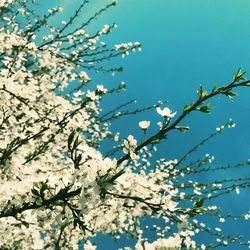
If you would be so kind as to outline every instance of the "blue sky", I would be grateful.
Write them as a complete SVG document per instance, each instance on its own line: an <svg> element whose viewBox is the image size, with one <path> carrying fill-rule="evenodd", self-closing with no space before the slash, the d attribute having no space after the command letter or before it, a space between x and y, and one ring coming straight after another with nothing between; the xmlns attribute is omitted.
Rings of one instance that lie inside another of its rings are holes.
<svg viewBox="0 0 250 250"><path fill-rule="evenodd" d="M138 106L150 105L160 99L169 101L168 105L171 109L181 112L182 107L194 100L196 91L201 82L205 88L210 89L216 80L220 85L230 82L232 75L240 67L250 73L250 1L246 0L150 0L120 0L117 6L104 14L89 30L94 30L103 24L116 22L118 27L107 40L111 44L129 41L140 41L143 46L142 52L123 59L115 59L113 65L125 66L125 71L113 77L107 74L95 76L95 81L109 87L124 81L128 84L128 92L115 99L107 100L103 106L107 109L123 101L134 98L138 100ZM238 98L232 102L225 97L217 98L212 101L214 108L211 115L196 114L187 119L183 125L191 125L192 131L186 134L179 134L175 133L164 143L159 151L159 155L169 158L179 158L185 151L215 130L216 127L226 122L229 118L233 118L238 126L233 130L227 131L206 146L197 157L209 152L215 156L217 165L244 161L250 157L250 89L240 89ZM140 119L146 119L156 123L158 118L154 112L142 114L139 118L133 117L117 122L113 129L121 131L124 137L131 133L137 135L140 139L141 135L137 124ZM235 194L224 200L225 207L230 207L236 212L249 210L249 200L247 193L243 191L240 196L240 201ZM53 5L58 4L64 6L65 10L64 14L65 18L73 12L80 0L54 0ZM105 0L91 0L81 18L88 16L109 1ZM249 224L229 229L247 234ZM51 6L51 1L42 1L41 10ZM107 245L104 249L117 249L114 245ZM227 177L233 177L235 172L228 172ZM224 179L225 175L218 175Z"/></svg>

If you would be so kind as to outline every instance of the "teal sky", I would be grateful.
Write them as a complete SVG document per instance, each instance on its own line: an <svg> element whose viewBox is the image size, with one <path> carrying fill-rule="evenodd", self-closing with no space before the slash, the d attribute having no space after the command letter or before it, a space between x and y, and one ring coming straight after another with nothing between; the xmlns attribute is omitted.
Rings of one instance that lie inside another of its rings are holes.
<svg viewBox="0 0 250 250"><path fill-rule="evenodd" d="M230 82L232 75L240 67L248 72L247 76L250 76L250 0L119 0L117 6L104 14L95 24L88 28L94 30L103 24L116 22L118 27L107 40L111 44L132 41L140 41L143 46L142 52L122 59L116 59L110 64L116 66L124 66L125 71L113 77L107 74L96 75L92 74L95 82L102 83L107 87L113 86L124 80L128 85L128 92L120 96L106 101L103 108L108 109L126 100L136 98L140 107L154 103L159 99L169 101L168 105L171 109L180 113L183 106L193 101L196 97L196 90L201 82L206 89L211 89L215 80L221 85ZM209 143L196 157L209 153L213 154L217 160L215 165L240 162L250 158L250 89L240 89L238 98L233 102L224 97L213 100L214 108L211 115L195 114L185 121L182 125L191 125L192 131L186 134L174 133L161 147L158 154L171 159L181 156L185 151L215 130L215 128L233 118L238 126L233 130L225 131L222 135ZM154 111L142 115L117 122L113 129L121 131L124 137L131 133L142 139L137 123L141 119L146 119L156 123L158 118ZM250 209L248 196L246 191L242 191L240 196L232 195L223 201L224 207L229 207L236 212L246 212ZM81 0L71 0L51 1L45 0L41 2L40 11L44 10L50 6L59 4L65 8L64 19L72 14ZM91 0L81 18L85 18L110 1L104 0ZM249 236L249 222L236 227L227 228L229 232L243 233ZM117 245L106 240L101 250L110 250L117 249ZM235 176L235 171L230 171L225 177L225 173L215 174L220 178L231 177ZM152 134L157 126L152 126ZM247 172L242 171L238 176ZM208 174L207 179L211 178Z"/></svg>

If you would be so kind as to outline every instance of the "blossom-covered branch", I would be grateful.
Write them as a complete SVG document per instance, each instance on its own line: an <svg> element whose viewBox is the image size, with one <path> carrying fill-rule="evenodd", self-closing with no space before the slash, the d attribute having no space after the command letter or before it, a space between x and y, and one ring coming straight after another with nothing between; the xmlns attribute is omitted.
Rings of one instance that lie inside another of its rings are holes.
<svg viewBox="0 0 250 250"><path fill-rule="evenodd" d="M156 146L173 130L188 131L188 127L181 124L184 119L194 111L209 112L212 105L205 103L214 96L225 95L231 98L235 97L234 88L250 86L250 81L244 79L244 72L238 70L230 84L220 87L216 86L208 93L200 87L197 100L186 106L179 116L166 107L162 108L163 102L146 107L132 109L128 108L135 100L129 101L102 113L101 104L103 98L126 89L123 83L112 89L100 84L95 84L91 77L91 71L116 73L122 71L122 67L107 68L104 61L127 56L130 52L141 51L140 42L119 43L111 47L101 40L116 28L116 24L106 25L92 34L87 31L88 26L97 18L110 8L116 5L116 1L112 1L88 18L81 20L79 26L73 26L79 19L90 1L82 0L69 20L56 23L50 19L63 9L56 6L43 15L37 14L35 0L0 0L0 168L0 249L78 249L79 241L83 241L85 250L96 249L91 241L99 233L108 234L117 239L124 234L137 239L134 248L138 250L165 249L202 249L228 245L237 242L245 246L247 241L241 241L239 236L225 235L219 227L213 228L202 223L202 216L208 216L219 219L221 224L227 219L249 220L249 213L235 216L223 214L219 208L211 203L217 198L234 191L238 194L242 188L250 188L249 176L222 179L206 182L193 181L191 176L213 171L224 171L248 167L249 161L233 165L217 166L211 165L214 158L208 155L196 161L187 163L190 155L211 139L222 132L223 128L234 128L234 123L230 121L186 153L178 160L156 159ZM152 123L149 119L138 122L144 137L139 145L135 135L130 135L124 139L121 133L113 133L110 127L115 120L155 109L162 119L159 123L160 129L153 135L147 138ZM204 232L212 239L209 244L193 240ZM110 150L103 150L106 140L116 145ZM155 242L147 237L148 231L154 231ZM122 151L125 155L121 159L117 157ZM217 244L213 242L214 237L220 238ZM154 225L153 221L159 222L160 226Z"/></svg>

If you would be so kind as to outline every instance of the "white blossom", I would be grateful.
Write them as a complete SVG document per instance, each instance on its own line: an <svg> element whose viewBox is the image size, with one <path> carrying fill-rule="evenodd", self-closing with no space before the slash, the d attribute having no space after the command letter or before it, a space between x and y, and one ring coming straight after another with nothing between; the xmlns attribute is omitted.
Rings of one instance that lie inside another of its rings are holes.
<svg viewBox="0 0 250 250"><path fill-rule="evenodd" d="M144 130L147 130L148 129L150 125L150 121L140 121L139 124L140 128Z"/></svg>
<svg viewBox="0 0 250 250"><path fill-rule="evenodd" d="M172 111L167 107L166 107L163 109L162 109L159 107L156 108L157 113L164 117L168 119L173 118L176 114L177 112L172 113Z"/></svg>
<svg viewBox="0 0 250 250"><path fill-rule="evenodd" d="M107 89L103 87L105 86L101 85L97 85L97 91L104 94L107 92Z"/></svg>

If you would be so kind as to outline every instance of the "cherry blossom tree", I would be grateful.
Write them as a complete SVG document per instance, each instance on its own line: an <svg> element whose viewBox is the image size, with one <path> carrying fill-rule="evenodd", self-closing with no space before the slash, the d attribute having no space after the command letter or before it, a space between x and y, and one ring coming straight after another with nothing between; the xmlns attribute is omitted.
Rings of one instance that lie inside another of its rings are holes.
<svg viewBox="0 0 250 250"><path fill-rule="evenodd" d="M225 235L219 227L214 229L202 222L203 216L215 217L221 223L228 219L246 220L250 218L250 214L236 215L224 214L217 205L212 205L215 198L250 186L249 177L216 180L208 183L201 183L192 180L193 176L212 171L223 171L242 168L250 165L249 161L235 165L219 166L210 165L214 158L210 155L189 164L185 163L190 155L209 140L220 134L223 130L236 126L232 120L219 128L178 160L160 159L155 158L156 149L169 133L176 130L183 132L188 131L189 127L182 124L187 116L194 111L209 113L212 107L208 102L213 97L223 95L234 99L236 88L250 86L250 80L244 79L245 71L239 70L235 73L231 82L222 86L215 86L207 92L200 86L195 100L178 112L172 111L161 102L150 107L127 111L121 111L130 101L105 113L101 108L102 97L125 90L125 83L111 89L102 85L96 85L94 90L89 87L91 80L90 71L115 73L121 71L121 67L113 68L105 67L104 61L142 50L139 42L131 42L118 44L112 47L103 42L102 38L112 32L116 25L105 25L93 34L87 32L88 25L110 8L116 5L115 0L76 26L72 26L84 8L88 8L88 0L83 0L71 18L56 26L50 23L50 19L63 9L57 6L40 16L32 7L35 1L31 0L0 0L0 164L1 168L0 189L0 249L78 249L80 241L84 242L84 249L88 250L97 248L91 242L97 233L109 234L117 240L122 234L136 239L135 249L206 249L236 243L247 246L247 239L242 239L238 236ZM150 119L140 122L138 127L144 134L144 139L141 143L131 134L125 139L118 133L114 133L109 129L113 121L126 115L139 113L149 109L155 110L159 115L159 130L154 135L149 135ZM106 155L102 152L100 144L111 140L115 145ZM211 243L203 243L199 238L200 233L206 233L211 239ZM152 240L145 234L149 231L153 231L155 236ZM218 238L216 244L212 239Z"/></svg>

